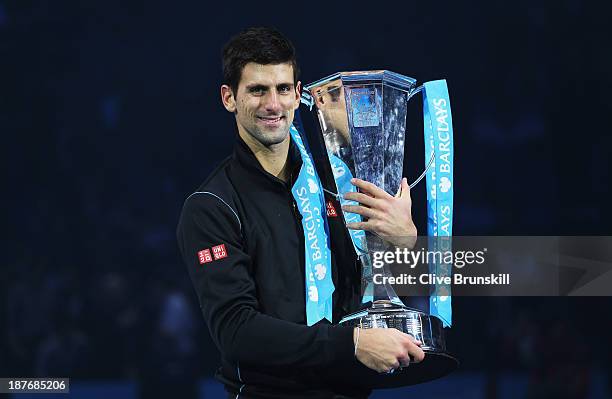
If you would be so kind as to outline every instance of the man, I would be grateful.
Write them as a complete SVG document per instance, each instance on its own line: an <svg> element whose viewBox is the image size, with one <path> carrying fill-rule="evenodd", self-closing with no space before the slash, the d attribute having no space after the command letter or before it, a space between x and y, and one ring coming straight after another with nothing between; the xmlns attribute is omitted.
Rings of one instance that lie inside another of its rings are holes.
<svg viewBox="0 0 612 399"><path fill-rule="evenodd" d="M222 356L222 365L217 374L232 398L366 398L370 392L353 387L337 375L356 367L367 367L378 372L386 372L425 357L418 343L396 329L376 329L364 330L332 324L323 318L314 322L306 310L307 305L318 299L305 291L306 236L302 221L304 217L292 191L305 164L303 156L292 139L290 128L299 103L301 83L297 79L298 72L293 45L278 32L265 28L251 28L237 35L226 44L223 54L224 83L221 87L221 99L225 108L235 116L238 132L234 153L219 166L197 191L185 200L177 232L180 249L196 291L210 333ZM402 194L395 197L367 182L353 180L361 192L352 194L351 199L362 203L347 210L365 216L368 220L351 227L387 235L417 235L411 216L411 202L406 181L402 181ZM329 217L328 222L333 283L333 322L355 309L359 276L356 269L356 258L339 217Z"/></svg>

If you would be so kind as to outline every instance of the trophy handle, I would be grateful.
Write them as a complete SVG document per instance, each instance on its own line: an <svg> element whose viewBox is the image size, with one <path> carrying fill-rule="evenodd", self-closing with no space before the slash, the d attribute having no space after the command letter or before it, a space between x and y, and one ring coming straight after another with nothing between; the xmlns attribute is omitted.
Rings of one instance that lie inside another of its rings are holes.
<svg viewBox="0 0 612 399"><path fill-rule="evenodd" d="M414 182L409 185L410 189L411 189L419 183L426 175L431 166L433 165L435 157L433 153L432 155L427 166L423 172L421 174Z"/></svg>
<svg viewBox="0 0 612 399"><path fill-rule="evenodd" d="M415 181L409 184L410 189L411 189L417 185L426 175L429 170L433 164L435 159L435 155L433 152L428 163L425 169L418 177ZM419 93L423 91L424 87L422 84L415 89L411 92L409 93L408 97L407 102L414 96Z"/></svg>

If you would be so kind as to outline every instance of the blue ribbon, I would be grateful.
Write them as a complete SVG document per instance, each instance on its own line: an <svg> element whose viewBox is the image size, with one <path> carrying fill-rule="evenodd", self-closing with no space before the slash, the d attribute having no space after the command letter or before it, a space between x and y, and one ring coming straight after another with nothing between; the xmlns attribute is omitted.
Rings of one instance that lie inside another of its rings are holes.
<svg viewBox="0 0 612 399"><path fill-rule="evenodd" d="M291 136L301 155L302 165L298 177L291 190L299 211L302 216L302 226L304 234L305 262L306 308L307 325L312 326L324 318L332 322L333 310L332 295L335 289L332 278L330 244L329 246L328 230L323 190L311 157L302 138L296 128L292 125L290 129Z"/></svg>
<svg viewBox="0 0 612 399"><path fill-rule="evenodd" d="M350 169L343 160L332 153L328 151L328 156L336 185L338 195L337 197L342 207L349 205L360 205L355 201L345 199L344 194L350 192L357 192L357 188L350 181L353 177ZM348 229L350 238L357 256L360 258L367 255L366 241L365 239L366 235L364 230ZM359 214L344 211L343 213L346 224L361 222L362 218ZM373 298L372 292L374 287L369 283L366 287L362 299L362 303L372 302ZM366 267L366 265L362 263L362 267ZM371 269L367 272L371 273Z"/></svg>
<svg viewBox="0 0 612 399"><path fill-rule="evenodd" d="M357 192L357 188L350 181L353 177L353 176L348 166L339 157L328 151L328 156L333 173L334 178L339 195L337 197L342 207L349 205L359 205L359 203L355 201L345 199L343 194L351 192ZM365 231L363 230L348 229L350 237L357 255L360 256L367 252L364 247ZM344 211L343 213L346 224L361 222L363 218L358 214Z"/></svg>
<svg viewBox="0 0 612 399"><path fill-rule="evenodd" d="M425 83L423 100L424 116L425 151L425 165L429 164L432 154L434 155L434 162L426 174L428 221L428 236L432 237L430 241L430 250L443 252L452 250L453 190L453 133L450 103L447 85L445 79ZM434 293L430 297L430 313L442 320L444 327L450 327L452 323L451 290L450 285L436 285ZM434 262L430 267L430 273L434 273L438 276L451 276L452 263Z"/></svg>

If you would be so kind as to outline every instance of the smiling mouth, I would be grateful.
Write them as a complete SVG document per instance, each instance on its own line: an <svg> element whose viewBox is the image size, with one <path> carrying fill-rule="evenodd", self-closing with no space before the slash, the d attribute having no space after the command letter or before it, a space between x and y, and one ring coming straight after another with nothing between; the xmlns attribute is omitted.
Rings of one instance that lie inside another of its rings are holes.
<svg viewBox="0 0 612 399"><path fill-rule="evenodd" d="M266 124L275 124L281 121L284 117L285 116L274 116L270 117L268 116L264 117L258 116L257 118Z"/></svg>

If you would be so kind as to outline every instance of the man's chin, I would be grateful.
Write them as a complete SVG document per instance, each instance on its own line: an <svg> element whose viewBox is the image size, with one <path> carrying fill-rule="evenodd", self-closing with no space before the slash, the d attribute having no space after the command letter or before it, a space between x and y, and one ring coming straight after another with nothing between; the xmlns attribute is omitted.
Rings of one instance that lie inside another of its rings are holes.
<svg viewBox="0 0 612 399"><path fill-rule="evenodd" d="M277 145L282 143L287 140L289 133L289 126L285 127L279 128L269 131L264 130L260 132L260 139L259 141L263 144L267 146Z"/></svg>
<svg viewBox="0 0 612 399"><path fill-rule="evenodd" d="M287 137L283 137L285 138L273 138L269 139L264 143L262 143L268 147L279 145L286 141Z"/></svg>

